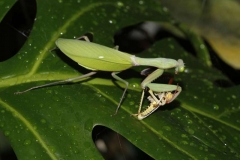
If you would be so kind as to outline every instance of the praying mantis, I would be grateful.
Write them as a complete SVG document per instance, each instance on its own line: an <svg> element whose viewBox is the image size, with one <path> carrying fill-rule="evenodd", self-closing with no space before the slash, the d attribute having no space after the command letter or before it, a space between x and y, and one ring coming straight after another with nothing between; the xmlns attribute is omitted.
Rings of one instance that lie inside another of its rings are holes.
<svg viewBox="0 0 240 160"><path fill-rule="evenodd" d="M147 76L141 84L143 90L138 113L140 113L141 108L144 95L144 89L147 87L154 92L158 93L163 92L167 92L177 90L175 85L162 84L150 83L160 76L161 76L165 69L175 68L175 72L184 72L184 64L181 59L177 60L164 58L143 58L137 57L133 55L119 51L117 47L111 48L94 43L89 41L88 37L82 36L77 39L84 39L85 41L74 39L66 39L60 38L55 41L56 45L63 53L81 66L92 71L88 73L77 77L68 79L37 86L35 86L24 91L14 93L17 94L21 94L29 91L35 89L39 88L58 84L63 83L71 82L85 78L89 77L97 73L97 71L106 71L111 72L112 77L119 81L124 83L126 86L124 90L115 112L113 115L116 115L120 107L125 95L129 85L129 83L117 75L119 73L134 66L151 66L159 68L154 71L154 72ZM161 103L156 100L156 103L161 105ZM151 96L156 98L154 95Z"/></svg>

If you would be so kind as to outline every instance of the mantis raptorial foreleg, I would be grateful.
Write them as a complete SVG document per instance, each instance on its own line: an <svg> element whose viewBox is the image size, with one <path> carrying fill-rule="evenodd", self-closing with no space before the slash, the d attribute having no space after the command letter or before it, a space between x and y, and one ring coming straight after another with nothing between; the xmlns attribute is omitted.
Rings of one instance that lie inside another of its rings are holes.
<svg viewBox="0 0 240 160"><path fill-rule="evenodd" d="M142 119L148 116L160 106L164 105L171 102L179 95L181 91L181 87L179 86L168 84L162 84L150 83L154 80L163 74L164 70L162 69L156 69L155 71L150 74L145 78L141 84L142 90L143 88L139 106L138 113L133 115L141 115L140 120L142 117ZM143 101L146 87L149 88L149 91L148 91L150 95L149 97L153 100L148 107L148 109L143 112L145 113L141 114L142 106ZM148 72L148 69L146 69L141 72L142 75L147 75L146 72ZM175 91L174 95L170 92ZM167 99L166 100L166 101L163 100Z"/></svg>
<svg viewBox="0 0 240 160"><path fill-rule="evenodd" d="M142 110L141 109L144 97L145 91L146 86L152 82L154 80L163 74L164 70L162 69L156 69L156 70L146 77L141 84L141 86L143 90L142 89L142 94L139 106L138 113ZM143 72L140 73L143 74Z"/></svg>
<svg viewBox="0 0 240 160"><path fill-rule="evenodd" d="M181 92L181 88L180 86L176 86L176 90L172 92L174 92L173 94L171 91L155 93L151 90L148 91L150 95L149 97L148 95L148 99L150 102L149 106L143 112L139 111L138 112L137 114L133 114L134 116L138 116L138 119L141 120L145 118L151 114L152 113L159 108L159 107L172 102L180 93Z"/></svg>

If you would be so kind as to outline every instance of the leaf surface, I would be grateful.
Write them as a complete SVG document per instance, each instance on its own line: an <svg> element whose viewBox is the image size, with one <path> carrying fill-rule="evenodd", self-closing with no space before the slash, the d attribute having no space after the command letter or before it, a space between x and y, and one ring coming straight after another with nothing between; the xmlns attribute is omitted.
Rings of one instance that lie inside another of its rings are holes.
<svg viewBox="0 0 240 160"><path fill-rule="evenodd" d="M109 1L45 1L37 1L37 10L36 21L29 37L22 49L12 58L0 63L0 128L9 139L19 159L100 159L101 155L97 151L92 139L92 128L96 125L106 126L120 133L135 145L155 159L173 159L177 157L181 159L239 159L240 135L240 122L238 117L239 109L239 85L232 88L221 88L215 85L216 80L229 81L220 71L207 67L200 61L182 49L174 39L170 38L160 41L144 52L137 56L142 57L163 57L177 59L183 59L189 72L176 75L176 83L183 87L183 91L175 101L167 105L142 121L129 115L137 112L141 94L140 84L143 78L139 75L140 68L135 67L120 74L122 78L130 82L128 93L117 115L112 117L122 93L124 85L115 81L110 74L100 72L91 78L76 83L52 86L34 90L20 95L14 95L14 92L24 90L30 87L68 78L74 77L90 72L69 59L60 52L49 52L54 46L55 40L60 37L67 38L76 38L88 32L94 33L94 42L113 48L112 40L114 33L121 28L144 21L168 22L172 20L157 1L139 2L126 0L121 2ZM6 13L1 12L1 16Z"/></svg>

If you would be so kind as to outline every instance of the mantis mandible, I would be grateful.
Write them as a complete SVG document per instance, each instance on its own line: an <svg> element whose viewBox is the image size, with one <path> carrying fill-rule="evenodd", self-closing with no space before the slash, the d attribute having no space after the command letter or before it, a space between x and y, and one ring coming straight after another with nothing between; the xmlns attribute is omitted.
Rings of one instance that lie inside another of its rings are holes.
<svg viewBox="0 0 240 160"><path fill-rule="evenodd" d="M128 69L134 66L151 66L159 68L151 74L145 79L141 85L144 90L146 86L155 92L163 92L175 89L170 86L165 84L151 84L152 81L159 77L163 73L164 69L175 68L175 73L184 71L184 62L180 59L177 61L173 59L161 58L140 58L130 54L119 51L116 46L115 49L103 46L89 41L88 37L84 36L77 38L79 39L83 38L85 41L74 39L66 39L60 38L55 41L56 45L63 53L76 62L81 66L87 69L91 70L91 72L80 76L64 80L54 82L46 84L33 87L21 92L17 92L14 94L19 94L24 93L31 90L43 87L64 83L70 82L89 77L97 73L97 71L106 71L111 72L112 77L119 81L123 82L126 86L123 92L122 96L115 112L113 115L117 114L118 110L121 105L122 101L123 100L129 84L128 82L118 76L117 74L124 70ZM144 91L141 100L140 105L141 107L143 97L144 95Z"/></svg>

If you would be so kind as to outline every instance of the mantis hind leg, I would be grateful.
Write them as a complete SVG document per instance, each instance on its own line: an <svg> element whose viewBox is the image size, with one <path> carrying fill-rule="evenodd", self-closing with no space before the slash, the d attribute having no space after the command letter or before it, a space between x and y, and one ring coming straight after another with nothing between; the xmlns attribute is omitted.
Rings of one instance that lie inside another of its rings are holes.
<svg viewBox="0 0 240 160"><path fill-rule="evenodd" d="M79 40L82 39L83 39L88 42L91 42L87 36L82 36L75 39ZM51 52L58 49L58 47L55 47L49 50Z"/></svg>
<svg viewBox="0 0 240 160"><path fill-rule="evenodd" d="M116 75L117 74L121 72L112 72L112 77L119 81L123 82L126 86L126 87L123 92L122 96L116 110L114 114L112 115L116 115L120 107L125 95L128 88L129 83L123 79Z"/></svg>
<svg viewBox="0 0 240 160"><path fill-rule="evenodd" d="M42 88L48 86L56 85L62 83L67 83L80 79L92 76L93 75L97 73L95 72L90 72L90 73L76 77L64 80L54 82L42 85L36 86L20 92L16 92L13 94L21 94L29 91L32 90L39 88Z"/></svg>
<svg viewBox="0 0 240 160"><path fill-rule="evenodd" d="M114 48L113 46L114 49L119 50L119 46L117 44Z"/></svg>
<svg viewBox="0 0 240 160"><path fill-rule="evenodd" d="M88 42L91 42L87 36L82 36L75 39L79 40L82 39L83 39Z"/></svg>

